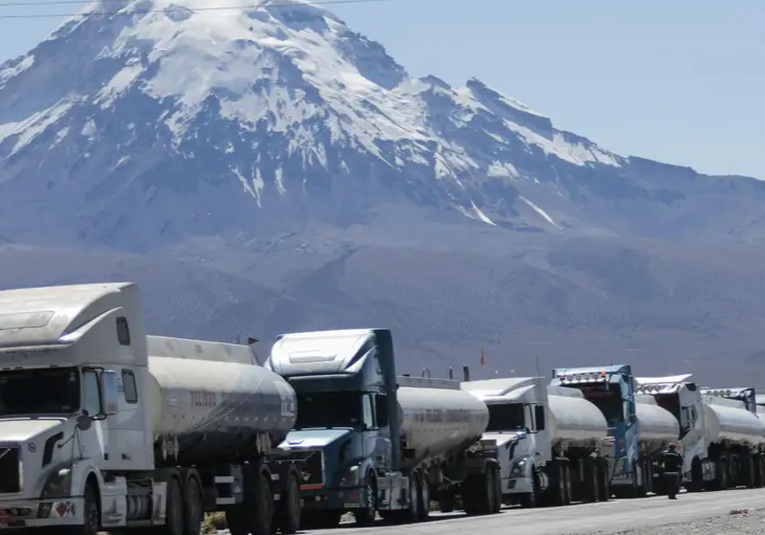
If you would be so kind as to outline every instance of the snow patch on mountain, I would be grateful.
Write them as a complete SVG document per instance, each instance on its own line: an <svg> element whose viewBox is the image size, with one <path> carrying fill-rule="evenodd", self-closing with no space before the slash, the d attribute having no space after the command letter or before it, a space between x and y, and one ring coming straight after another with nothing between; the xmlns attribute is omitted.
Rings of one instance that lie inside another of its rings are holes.
<svg viewBox="0 0 765 535"><path fill-rule="evenodd" d="M147 185L146 199L154 199L153 180L168 180L168 171L189 160L205 161L202 178L226 176L262 209L274 199L295 197L310 203L306 194L313 180L331 180L339 174L362 182L372 172L387 181L396 178L418 197L430 189L428 203L457 208L467 216L490 225L500 225L517 212L513 182L549 180L555 159L582 168L621 167L628 161L581 137L555 129L549 118L471 78L464 87L453 87L436 77L412 78L380 45L350 30L344 22L323 8L298 0L127 0L115 14L111 2L97 2L84 9L84 16L71 18L29 54L0 66L0 157L56 159L50 151L58 150L70 177L86 166L81 160L91 158L88 177L100 176L93 184ZM194 181L196 169L174 180ZM135 158L155 149L154 158Z"/></svg>

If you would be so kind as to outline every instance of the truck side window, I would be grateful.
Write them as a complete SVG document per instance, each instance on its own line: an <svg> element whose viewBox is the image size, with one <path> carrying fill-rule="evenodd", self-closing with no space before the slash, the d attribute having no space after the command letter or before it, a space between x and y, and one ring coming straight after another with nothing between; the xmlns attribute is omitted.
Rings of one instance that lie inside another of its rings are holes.
<svg viewBox="0 0 765 535"><path fill-rule="evenodd" d="M376 420L377 428L383 428L389 426L388 415L388 402L387 395L383 394L376 394L375 404Z"/></svg>
<svg viewBox="0 0 765 535"><path fill-rule="evenodd" d="M100 395L100 391L98 377L95 371L90 370L83 372L83 397L82 408L87 411L88 416L95 416L101 412Z"/></svg>
<svg viewBox="0 0 765 535"><path fill-rule="evenodd" d="M123 389L125 401L130 404L134 404L138 402L137 386L134 374L132 370L122 369L122 375Z"/></svg>
<svg viewBox="0 0 765 535"><path fill-rule="evenodd" d="M362 416L364 425L365 425L366 429L374 429L377 427L375 423L375 413L373 405L373 399L372 394L363 394L363 412Z"/></svg>
<svg viewBox="0 0 765 535"><path fill-rule="evenodd" d="M543 405L535 405L535 414L536 430L541 431L545 430L545 409Z"/></svg>
<svg viewBox="0 0 765 535"><path fill-rule="evenodd" d="M121 316L116 318L116 326L118 342L124 346L129 346L131 342L129 327L128 322L126 317Z"/></svg>

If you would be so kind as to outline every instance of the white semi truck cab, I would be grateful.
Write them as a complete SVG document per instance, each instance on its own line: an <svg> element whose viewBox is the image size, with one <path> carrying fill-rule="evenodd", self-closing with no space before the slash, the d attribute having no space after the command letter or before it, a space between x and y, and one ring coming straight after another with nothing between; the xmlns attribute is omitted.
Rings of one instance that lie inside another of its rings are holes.
<svg viewBox="0 0 765 535"><path fill-rule="evenodd" d="M133 282L60 286L0 291L0 532L6 529L64 528L68 532L89 535L121 528L151 527L163 535L198 535L204 511L225 510L233 535L271 531L274 524L286 533L295 533L300 522L299 459L276 464L272 447L282 441L296 420L295 393L283 379L258 365L248 346L147 336L140 290Z"/></svg>
<svg viewBox="0 0 765 535"><path fill-rule="evenodd" d="M575 501L604 501L610 498L607 458L612 455L606 420L597 407L586 399L579 390L549 385L542 377L529 377L465 381L461 386L486 404L489 410L490 419L481 441L487 447L494 448L500 465L503 501L509 504L519 504L524 507L534 507L538 505L565 505Z"/></svg>

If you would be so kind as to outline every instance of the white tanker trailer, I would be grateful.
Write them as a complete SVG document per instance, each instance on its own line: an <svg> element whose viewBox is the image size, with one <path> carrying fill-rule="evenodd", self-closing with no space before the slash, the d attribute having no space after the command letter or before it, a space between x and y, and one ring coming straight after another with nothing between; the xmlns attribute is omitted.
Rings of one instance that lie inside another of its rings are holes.
<svg viewBox="0 0 765 535"><path fill-rule="evenodd" d="M358 329L286 334L277 338L265 366L288 380L298 396L298 419L281 447L296 454L311 455L316 467L304 476L301 491L304 501L303 518L305 527L335 527L344 511L352 511L358 524L371 526L377 512L384 518L402 522L415 522L428 518L431 495L449 509L460 494L468 514L495 513L500 509L498 464L491 453L472 447L486 427L489 415L485 405L460 390L458 381L396 376L392 336L388 329Z"/></svg>
<svg viewBox="0 0 765 535"><path fill-rule="evenodd" d="M140 292L131 282L35 288L0 292L0 430L0 512L0 530L67 526L84 535L127 528L152 527L168 535L198 535L204 511L225 510L233 534L270 533L275 519L282 532L296 532L300 521L299 472L297 461L280 462L271 447L281 441L295 422L295 393L280 376L259 366L248 346L146 336Z"/></svg>
<svg viewBox="0 0 765 535"><path fill-rule="evenodd" d="M700 389L695 382L689 381L691 374L674 376L637 379L639 392L651 395L659 405L671 413L679 425L679 442L684 459L683 476L684 485L690 492L725 489L734 486L761 487L765 478L765 464L763 460L763 438L765 434L765 425L756 415L753 389Z"/></svg>
<svg viewBox="0 0 765 535"><path fill-rule="evenodd" d="M544 378L506 378L463 382L461 387L486 404L489 409L490 420L480 442L486 447L496 449L501 471L503 502L510 504L520 503L524 507L534 507L538 505L565 505L575 501L603 501L609 499L608 469L607 426L605 418L597 407L585 399L580 391L566 388L547 385Z"/></svg>

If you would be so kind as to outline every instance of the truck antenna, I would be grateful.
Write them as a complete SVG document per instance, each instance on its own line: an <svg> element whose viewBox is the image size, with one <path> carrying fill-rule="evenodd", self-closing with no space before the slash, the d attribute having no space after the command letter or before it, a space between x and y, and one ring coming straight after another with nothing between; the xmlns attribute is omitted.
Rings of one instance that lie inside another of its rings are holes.
<svg viewBox="0 0 765 535"><path fill-rule="evenodd" d="M537 377L541 377L540 372L539 360L539 356L537 353L535 357L536 373Z"/></svg>

